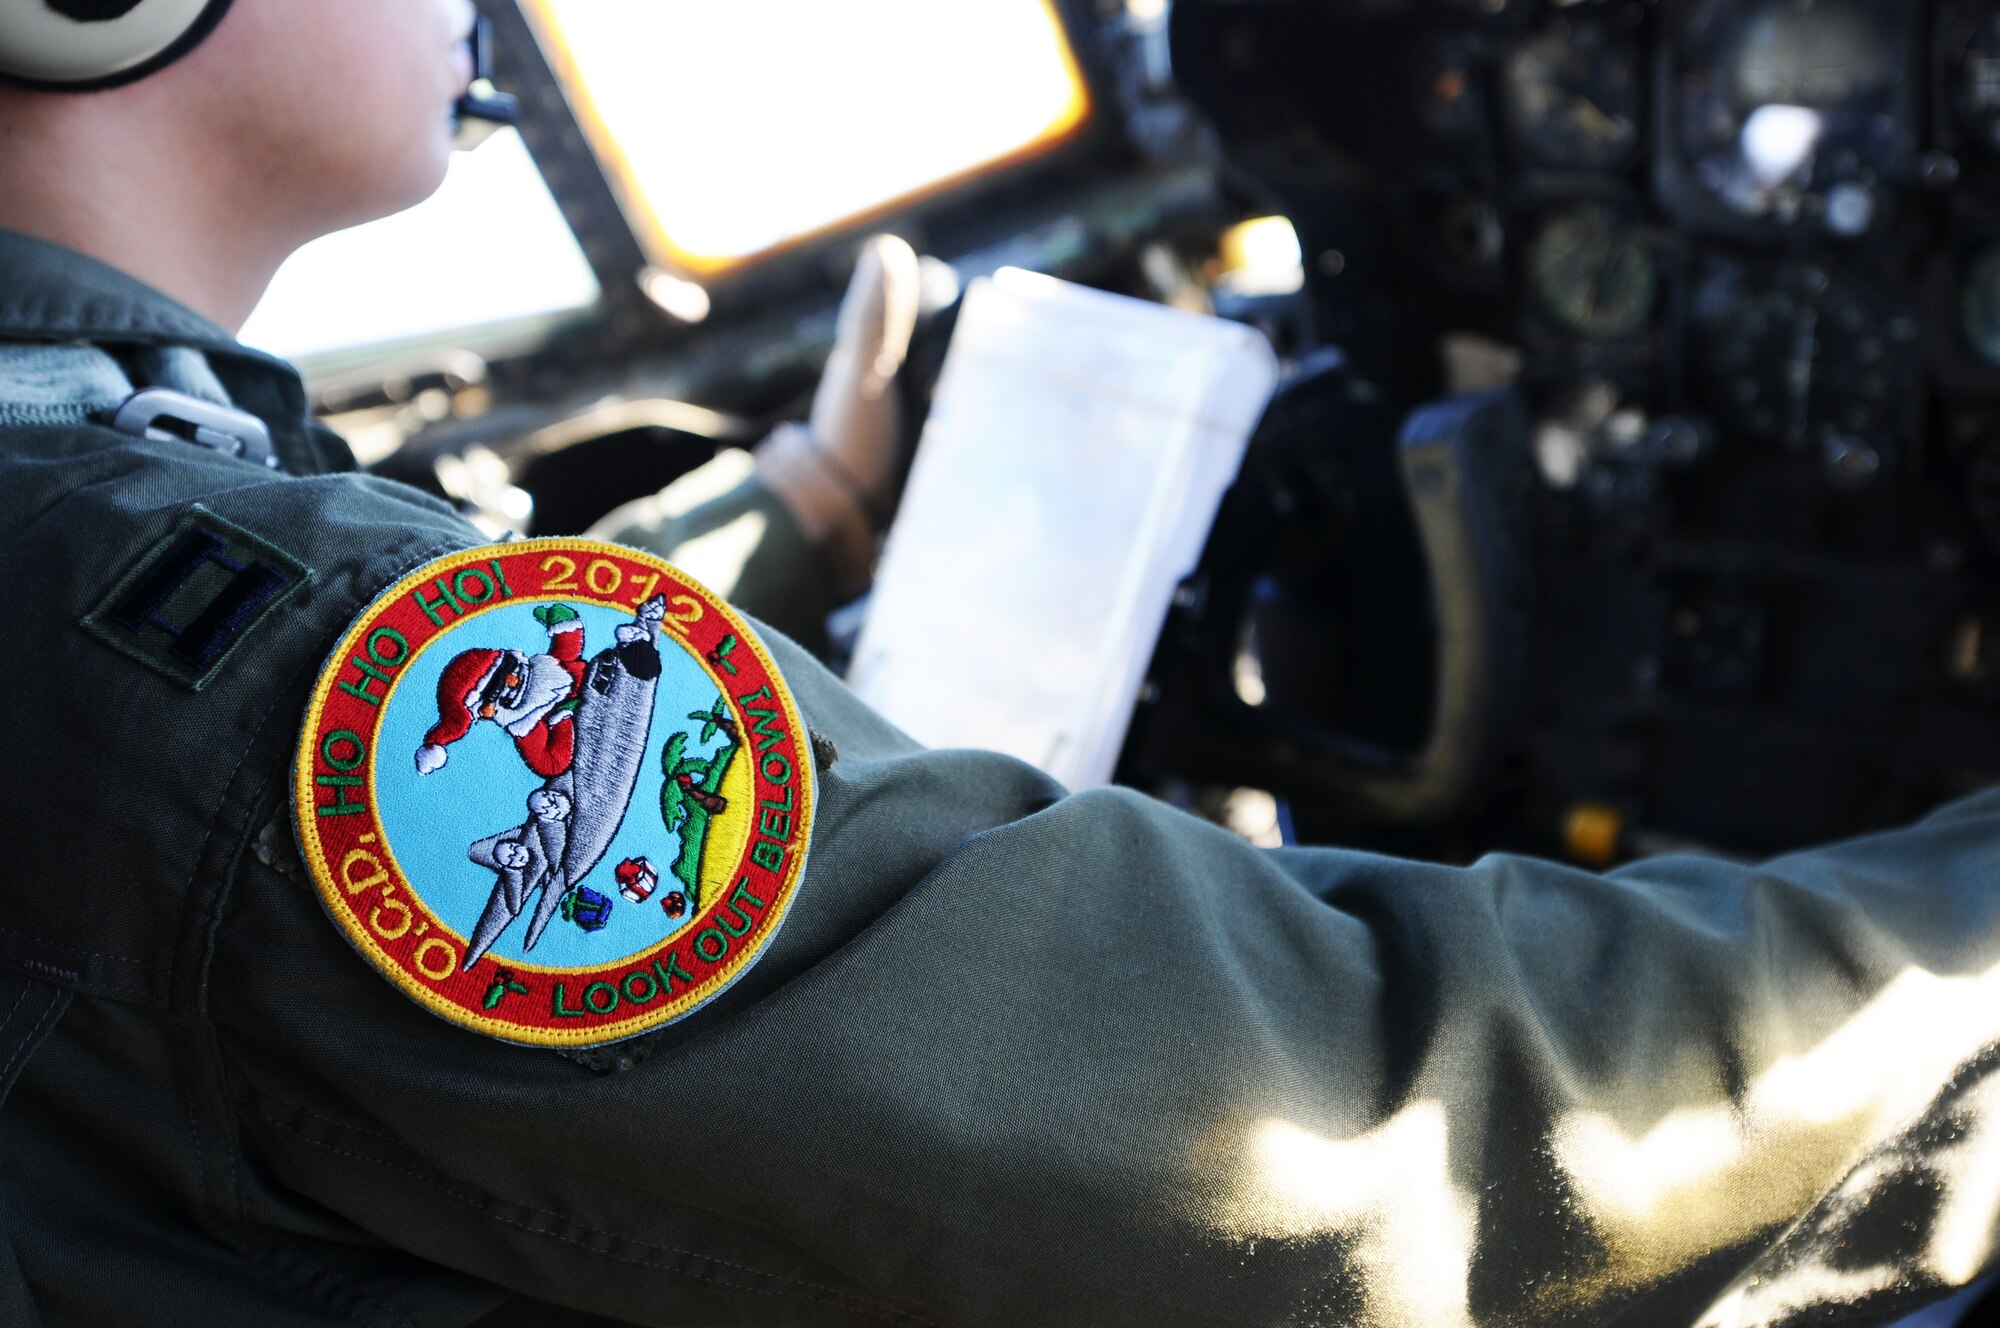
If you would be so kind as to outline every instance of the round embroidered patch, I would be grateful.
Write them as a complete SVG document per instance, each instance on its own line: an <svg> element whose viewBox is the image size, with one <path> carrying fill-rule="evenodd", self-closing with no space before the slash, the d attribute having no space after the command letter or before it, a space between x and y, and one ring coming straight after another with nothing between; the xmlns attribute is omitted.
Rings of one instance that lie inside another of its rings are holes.
<svg viewBox="0 0 2000 1328"><path fill-rule="evenodd" d="M781 924L805 864L813 815L815 771L798 708L763 645L726 604L662 560L618 546L564 538L469 550L429 563L382 594L346 633L318 680L302 735L293 782L299 838L325 907L359 951L404 991L440 1016L511 1043L583 1046L619 1041L686 1015L721 992L752 964Z"/></svg>

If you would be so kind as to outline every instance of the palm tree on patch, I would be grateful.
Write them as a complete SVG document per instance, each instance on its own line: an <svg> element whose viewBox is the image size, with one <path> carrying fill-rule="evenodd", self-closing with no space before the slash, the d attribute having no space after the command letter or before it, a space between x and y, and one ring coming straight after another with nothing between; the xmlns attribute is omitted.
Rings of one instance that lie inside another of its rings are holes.
<svg viewBox="0 0 2000 1328"><path fill-rule="evenodd" d="M699 911L702 893L701 868L710 820L725 813L730 803L719 792L740 744L740 727L720 697L709 711L695 711L686 718L701 725L698 736L684 730L671 735L660 754L664 779L659 801L666 830L680 835L682 845L668 873L684 887L687 907ZM689 754L690 737L705 745L721 732L727 739L708 759Z"/></svg>
<svg viewBox="0 0 2000 1328"><path fill-rule="evenodd" d="M684 773L677 776L675 781L685 799L694 803L712 816L719 816L727 810L727 801L718 794L711 793L699 787L693 774Z"/></svg>
<svg viewBox="0 0 2000 1328"><path fill-rule="evenodd" d="M700 808L711 816L726 810L726 800L701 787L711 772L711 761L685 755L688 735L679 731L671 737L662 753L662 765L666 780L662 793L662 815L669 830L679 831L685 824L691 806Z"/></svg>
<svg viewBox="0 0 2000 1328"><path fill-rule="evenodd" d="M719 696L711 711L690 712L686 718L703 723L697 740L704 745L710 742L718 731L726 733L732 743L738 741L738 726L724 699Z"/></svg>

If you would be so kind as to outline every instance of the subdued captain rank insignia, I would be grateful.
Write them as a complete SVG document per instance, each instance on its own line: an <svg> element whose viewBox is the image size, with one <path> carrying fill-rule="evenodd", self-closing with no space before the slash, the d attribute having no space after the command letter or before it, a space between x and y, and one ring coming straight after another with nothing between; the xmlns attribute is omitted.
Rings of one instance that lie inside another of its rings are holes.
<svg viewBox="0 0 2000 1328"><path fill-rule="evenodd" d="M445 1018L510 1042L584 1047L623 1039L686 1015L722 991L754 962L782 922L806 860L815 796L811 748L796 705L765 648L727 605L666 563L635 550L577 540L544 540L456 553L412 573L377 599L347 633L320 677L303 732L293 782L299 837L326 908L356 947L406 993Z"/></svg>

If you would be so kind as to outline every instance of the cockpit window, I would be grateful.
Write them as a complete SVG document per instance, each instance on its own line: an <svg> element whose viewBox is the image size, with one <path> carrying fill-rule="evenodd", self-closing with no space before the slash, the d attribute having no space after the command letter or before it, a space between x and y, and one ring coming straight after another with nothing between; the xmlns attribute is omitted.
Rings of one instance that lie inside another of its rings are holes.
<svg viewBox="0 0 2000 1328"><path fill-rule="evenodd" d="M641 240L659 265L694 278L712 277L802 238L841 226L981 172L1040 154L1070 138L1089 117L1089 96L1052 0L766 0L753 4L694 0L523 0L523 6Z"/></svg>
<svg viewBox="0 0 2000 1328"><path fill-rule="evenodd" d="M339 369L344 361L380 360L405 347L432 346L442 340L489 355L526 349L542 339L557 319L595 306L601 289L576 240L518 134L505 130L473 153L458 155L439 194L411 211L322 239L300 250L284 267L241 335L246 343L318 367Z"/></svg>

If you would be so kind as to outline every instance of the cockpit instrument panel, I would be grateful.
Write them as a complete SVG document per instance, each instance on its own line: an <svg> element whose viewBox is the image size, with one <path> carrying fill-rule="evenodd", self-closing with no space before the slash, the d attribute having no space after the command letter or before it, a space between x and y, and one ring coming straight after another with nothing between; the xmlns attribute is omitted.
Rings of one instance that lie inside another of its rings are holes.
<svg viewBox="0 0 2000 1328"><path fill-rule="evenodd" d="M1534 515L1525 650L1538 662L1489 819L1553 829L1578 805L1610 805L1669 837L1755 853L1889 824L2000 771L2000 0L1177 0L1176 68L1239 166L1270 184L1299 232L1315 324L1400 418L1500 380L1524 403ZM1393 679L1413 678L1405 709L1423 715L1431 682L1421 635L1398 662L1370 661L1375 642L1345 642L1378 710L1394 708Z"/></svg>
<svg viewBox="0 0 2000 1328"><path fill-rule="evenodd" d="M1986 149L2000 151L2000 11L1979 18L1957 53L1957 62L1948 80L1953 107L1962 128L1969 138Z"/></svg>
<svg viewBox="0 0 2000 1328"><path fill-rule="evenodd" d="M1504 83L1510 125L1526 159L1546 167L1592 171L1611 170L1628 163L1639 143L1644 116L1643 56L1630 21L1560 20L1516 44L1505 60Z"/></svg>
<svg viewBox="0 0 2000 1328"><path fill-rule="evenodd" d="M1609 209L1599 204L1585 204L1550 218L1532 242L1528 261L1535 294L1541 309L1569 332L1588 338L1628 337L1642 330L1653 312L1659 288L1658 261L1649 244Z"/></svg>
<svg viewBox="0 0 2000 1328"><path fill-rule="evenodd" d="M1887 0L1704 0L1689 16L1675 63L1674 100L1678 123L1678 161L1698 188L1695 197L1737 217L1784 226L1804 225L1849 238L1870 232L1888 204L1910 153L1916 121L1912 72L1915 32L1907 6Z"/></svg>

